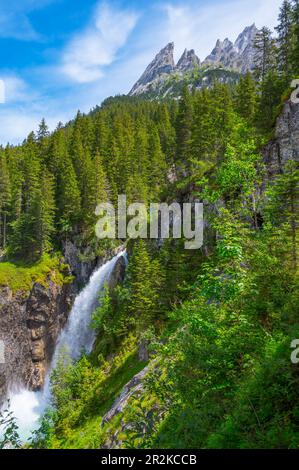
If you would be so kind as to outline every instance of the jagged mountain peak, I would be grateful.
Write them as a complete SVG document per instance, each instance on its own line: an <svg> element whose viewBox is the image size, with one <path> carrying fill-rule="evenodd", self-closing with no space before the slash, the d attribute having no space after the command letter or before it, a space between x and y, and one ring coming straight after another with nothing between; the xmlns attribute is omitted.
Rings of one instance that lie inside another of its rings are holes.
<svg viewBox="0 0 299 470"><path fill-rule="evenodd" d="M158 53L129 93L129 95L138 95L158 90L165 84L166 79L175 73L181 76L197 67L201 65L206 66L220 67L243 73L252 69L253 65L254 51L254 40L258 30L254 22L252 25L245 28L239 35L234 44L228 37L222 41L218 39L214 48L202 64L195 53L194 49L189 50L185 49L176 66L174 59L174 43L170 42Z"/></svg>
<svg viewBox="0 0 299 470"><path fill-rule="evenodd" d="M256 26L254 22L251 26L245 28L241 34L240 32L240 34L235 42L234 46L238 51L240 53L244 52L244 51L248 45L249 44L254 42L255 37L258 32L258 28Z"/></svg>
<svg viewBox="0 0 299 470"><path fill-rule="evenodd" d="M197 67L200 65L200 60L195 53L194 49L188 50L186 48L176 66L174 59L174 43L170 42L158 53L137 82L130 91L129 95L138 95L145 93L158 86L161 82L165 81L165 78L174 72L184 73Z"/></svg>
<svg viewBox="0 0 299 470"><path fill-rule="evenodd" d="M224 38L226 39L223 41L223 47L226 48L233 46L233 44L228 38Z"/></svg>
<svg viewBox="0 0 299 470"><path fill-rule="evenodd" d="M145 71L140 78L133 87L129 94L132 95L137 95L146 92L149 84L155 81L160 79L167 74L173 72L175 68L174 55L174 43L170 42L157 54L153 60L148 66Z"/></svg>
<svg viewBox="0 0 299 470"><path fill-rule="evenodd" d="M205 59L204 63L205 65L218 64L228 68L238 70L243 73L251 69L253 65L254 47L254 40L258 31L258 30L254 22L252 25L245 28L239 35L234 44L227 38L222 42L221 40L217 40L216 45L211 54Z"/></svg>
<svg viewBox="0 0 299 470"><path fill-rule="evenodd" d="M180 71L186 71L190 70L195 67L198 67L200 64L200 60L195 53L194 49L189 50L185 49L182 55L177 64L176 69Z"/></svg>

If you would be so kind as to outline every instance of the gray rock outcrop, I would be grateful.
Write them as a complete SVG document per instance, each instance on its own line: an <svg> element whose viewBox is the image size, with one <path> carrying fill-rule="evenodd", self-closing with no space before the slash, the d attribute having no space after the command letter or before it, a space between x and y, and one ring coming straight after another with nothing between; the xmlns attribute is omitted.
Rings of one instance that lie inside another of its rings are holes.
<svg viewBox="0 0 299 470"><path fill-rule="evenodd" d="M67 319L73 299L74 293L70 284L59 285L48 279L46 287L36 282L29 292L20 291L15 293L8 287L0 287L0 339L4 344L5 363L0 365L0 401L4 399L7 391L12 385L22 384L33 390L38 390L43 386L45 374L52 357L57 338Z"/></svg>
<svg viewBox="0 0 299 470"><path fill-rule="evenodd" d="M125 277L126 263L125 257L121 256L117 261L111 274L109 280L108 285L111 292L115 287L123 282Z"/></svg>
<svg viewBox="0 0 299 470"><path fill-rule="evenodd" d="M123 388L120 394L117 398L108 412L103 416L102 421L102 426L110 422L117 414L121 413L126 406L129 400L132 395L143 390L143 380L148 371L148 367L145 367L142 371L135 375Z"/></svg>
<svg viewBox="0 0 299 470"><path fill-rule="evenodd" d="M275 130L275 136L265 148L263 154L265 164L267 169L268 177L271 178L280 173L282 173L285 165L289 160L295 160L299 165L299 104L292 103L289 99L284 105L282 111L277 119Z"/></svg>
<svg viewBox="0 0 299 470"><path fill-rule="evenodd" d="M174 51L174 43L169 43L158 53L154 59L148 66L143 74L130 91L129 95L138 95L146 92L156 85L175 70L175 65L173 53Z"/></svg>
<svg viewBox="0 0 299 470"><path fill-rule="evenodd" d="M257 34L258 30L255 24L245 28L233 44L227 37L223 42L218 40L215 47L210 55L204 60L203 65L220 65L230 69L238 70L243 73L253 68L254 63L254 41Z"/></svg>
<svg viewBox="0 0 299 470"><path fill-rule="evenodd" d="M177 64L176 69L178 71L182 72L186 72L200 66L200 60L195 53L194 49L189 50L185 49L182 55Z"/></svg>

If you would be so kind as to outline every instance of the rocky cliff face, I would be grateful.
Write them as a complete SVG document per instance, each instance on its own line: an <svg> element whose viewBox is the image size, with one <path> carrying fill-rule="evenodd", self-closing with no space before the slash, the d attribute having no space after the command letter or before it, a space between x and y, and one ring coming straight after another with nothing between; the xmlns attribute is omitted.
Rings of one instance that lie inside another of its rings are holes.
<svg viewBox="0 0 299 470"><path fill-rule="evenodd" d="M138 95L147 92L152 87L157 86L159 82L163 81L163 79L173 72L175 68L175 64L173 55L174 49L174 43L170 43L160 51L146 69L140 78L130 91L130 95Z"/></svg>
<svg viewBox="0 0 299 470"><path fill-rule="evenodd" d="M74 277L74 285L77 291L87 283L93 271L109 260L118 253L123 250L123 247L121 246L113 250L107 250L107 252L101 256L96 256L93 252L91 248L87 246L83 247L74 241L69 240L64 243L63 248L64 260L69 265L71 273Z"/></svg>
<svg viewBox="0 0 299 470"><path fill-rule="evenodd" d="M148 366L141 371L137 374L124 386L120 394L117 398L108 412L103 416L101 426L103 427L111 422L115 417L119 415L124 411L132 397L136 398L140 398L140 396L144 390L144 379L149 370ZM107 429L107 438L105 443L100 447L103 449L120 449L123 443L121 435L132 426L129 424L125 423L121 419L118 429L113 433L111 433L109 427Z"/></svg>
<svg viewBox="0 0 299 470"><path fill-rule="evenodd" d="M195 53L194 49L189 50L189 52L186 48L182 55L177 64L176 69L177 71L182 72L187 72L195 68L200 66L200 60Z"/></svg>
<svg viewBox="0 0 299 470"><path fill-rule="evenodd" d="M276 175L283 172L283 169L288 160L294 160L299 163L299 104L292 103L289 99L285 104L276 122L275 135L271 142L265 147L263 154L269 178L271 178Z"/></svg>
<svg viewBox="0 0 299 470"><path fill-rule="evenodd" d="M69 273L75 277L71 284L57 285L50 278L45 282L45 286L37 283L33 285L30 291L26 292L21 291L14 293L7 287L0 287L0 341L3 341L5 350L5 363L0 365L0 405L6 394L8 389L19 384L27 387L32 390L38 390L43 387L45 375L52 358L57 338L66 322L75 297L82 286L86 284L94 269L99 267L123 249L123 246L100 257L93 257L88 249L84 250L73 242L67 242L64 247L64 261L68 263L70 269ZM126 263L122 256L116 264L110 278L109 287L111 290L124 279Z"/></svg>
<svg viewBox="0 0 299 470"><path fill-rule="evenodd" d="M57 338L67 319L74 295L71 284L58 285L49 279L46 287L38 283L34 284L30 292L20 292L14 293L7 287L1 287L0 292L0 340L4 342L5 354L5 364L0 364L0 399L4 397L8 388L19 383L27 386L34 391L41 388L43 384L46 370L51 360Z"/></svg>
<svg viewBox="0 0 299 470"><path fill-rule="evenodd" d="M254 41L258 30L254 24L244 29L233 44L227 37L224 41L217 40L215 48L202 64L193 50L185 50L177 64L175 64L173 55L174 49L174 44L170 43L159 52L133 87L129 94L131 96L154 92L162 88L167 80L172 77L184 77L184 75L201 66L204 68L223 68L243 73L253 68L254 50ZM204 81L199 84L199 87L210 85L208 79L206 85Z"/></svg>
<svg viewBox="0 0 299 470"><path fill-rule="evenodd" d="M205 65L221 65L227 68L238 70L243 73L253 68L254 50L254 41L258 31L258 30L254 24L249 27L245 28L243 32L238 37L234 44L227 37L223 42L218 40L215 47L210 55L207 57L203 63Z"/></svg>

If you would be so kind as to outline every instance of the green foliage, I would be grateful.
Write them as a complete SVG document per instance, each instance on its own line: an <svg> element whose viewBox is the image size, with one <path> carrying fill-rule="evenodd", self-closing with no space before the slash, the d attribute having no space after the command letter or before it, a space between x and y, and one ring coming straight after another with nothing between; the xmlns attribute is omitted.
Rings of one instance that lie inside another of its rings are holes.
<svg viewBox="0 0 299 470"><path fill-rule="evenodd" d="M151 260L144 240L139 240L134 244L133 251L128 269L127 280L128 296L127 313L133 318L136 323L137 331L142 332L149 327L162 312L163 308L161 304L161 292L163 292L164 282L164 278L162 269L157 259Z"/></svg>
<svg viewBox="0 0 299 470"><path fill-rule="evenodd" d="M108 411L126 383L146 365L136 359L136 342L133 336L129 336L123 343L119 352L109 359L91 362L85 355L75 364L67 359L67 354L62 355L51 377L52 389L52 407L44 416L39 430L33 435L31 447L38 448L68 448L72 447L91 448L98 448L105 440L107 431L101 424L103 415Z"/></svg>
<svg viewBox="0 0 299 470"><path fill-rule="evenodd" d="M9 449L7 448L20 449L21 445L20 439L18 431L18 426L12 412L10 410L10 403L8 400L7 407L0 411L0 428L1 432L0 441L0 449Z"/></svg>
<svg viewBox="0 0 299 470"><path fill-rule="evenodd" d="M103 325L103 321L105 317L110 316L111 312L111 302L108 285L106 284L103 291L100 295L99 300L99 306L94 312L92 316L91 327L95 330L99 330L102 325Z"/></svg>
<svg viewBox="0 0 299 470"><path fill-rule="evenodd" d="M48 255L44 255L38 262L30 264L31 263L18 262L14 263L10 262L0 262L0 286L7 286L12 289L13 292L20 291L27 291L31 289L32 285L36 282L46 286L50 280L51 280L60 285L70 282L71 279L67 273L66 266L61 264L58 257L49 257Z"/></svg>

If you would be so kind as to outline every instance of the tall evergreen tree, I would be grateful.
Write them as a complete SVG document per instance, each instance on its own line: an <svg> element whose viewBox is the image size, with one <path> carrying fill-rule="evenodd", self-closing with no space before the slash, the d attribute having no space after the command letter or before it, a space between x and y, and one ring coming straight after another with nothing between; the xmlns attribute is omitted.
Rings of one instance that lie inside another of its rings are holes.
<svg viewBox="0 0 299 470"><path fill-rule="evenodd" d="M293 77L299 77L299 0L293 0L293 10L292 14L293 32L293 46L291 56L292 71Z"/></svg>
<svg viewBox="0 0 299 470"><path fill-rule="evenodd" d="M274 41L272 37L272 33L269 28L263 27L257 34L254 43L255 53L254 60L255 66L254 73L256 78L260 84L264 82L268 73L274 68L275 62L275 48Z"/></svg>
<svg viewBox="0 0 299 470"><path fill-rule="evenodd" d="M56 215L56 221L59 231L66 234L70 232L78 222L81 212L81 207L80 192L76 175L72 161L68 151L66 138L63 128L55 132L52 138L51 147L49 153L49 165L50 171L54 174L56 183L55 187L57 212Z"/></svg>
<svg viewBox="0 0 299 470"><path fill-rule="evenodd" d="M237 112L244 118L252 123L255 115L257 102L256 95L256 85L252 75L249 71L243 76L241 77L239 82L236 87L236 91L235 100Z"/></svg>
<svg viewBox="0 0 299 470"><path fill-rule="evenodd" d="M6 159L6 155L4 151L1 151L0 154L0 245L4 248L6 247L7 233L7 219L10 211L11 201L11 186L10 177L9 173Z"/></svg>
<svg viewBox="0 0 299 470"><path fill-rule="evenodd" d="M39 128L37 134L37 140L40 142L47 137L49 137L50 133L49 134L49 129L44 118L40 121Z"/></svg>
<svg viewBox="0 0 299 470"><path fill-rule="evenodd" d="M295 272L298 268L298 249L299 245L298 240L299 214L299 173L298 166L295 161L290 161L286 166L282 175L278 176L269 188L267 192L267 203L266 210L271 222L274 226L282 228L281 236L286 247L289 247L289 262Z"/></svg>
<svg viewBox="0 0 299 470"><path fill-rule="evenodd" d="M41 180L40 190L37 194L40 199L37 201L38 207L38 234L39 256L42 256L45 251L49 251L52 247L51 238L55 231L54 221L55 219L55 202L54 179L52 174L46 169L48 168L43 168Z"/></svg>
<svg viewBox="0 0 299 470"><path fill-rule="evenodd" d="M128 270L128 283L130 296L129 299L128 310L135 320L138 332L143 333L145 329L151 326L161 313L159 300L163 287L163 281L164 277L161 268L156 260L151 260L148 251L146 244L144 240L137 240L134 245L133 251Z"/></svg>
<svg viewBox="0 0 299 470"><path fill-rule="evenodd" d="M179 103L178 116L177 114L175 129L176 127L176 156L175 158L176 166L183 170L185 163L188 159L190 152L190 144L192 132L193 114L192 103L192 99L187 85L183 90L182 96Z"/></svg>
<svg viewBox="0 0 299 470"><path fill-rule="evenodd" d="M150 134L149 143L148 183L150 190L150 197L151 203L156 196L158 199L162 192L165 188L166 178L166 172L167 168L166 164L165 157L162 151L161 146L158 130L155 128L153 128Z"/></svg>
<svg viewBox="0 0 299 470"><path fill-rule="evenodd" d="M278 65L280 72L288 83L291 77L291 60L293 41L293 23L292 6L289 0L284 0L280 10L278 21L279 21L278 26L275 28L278 34Z"/></svg>

